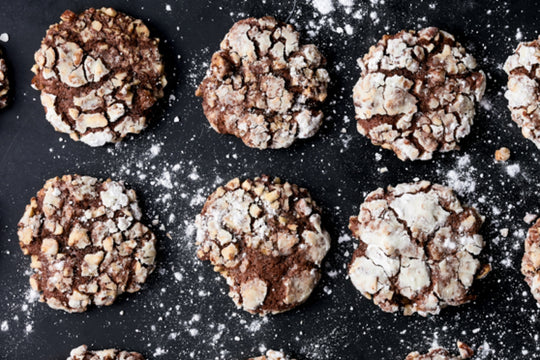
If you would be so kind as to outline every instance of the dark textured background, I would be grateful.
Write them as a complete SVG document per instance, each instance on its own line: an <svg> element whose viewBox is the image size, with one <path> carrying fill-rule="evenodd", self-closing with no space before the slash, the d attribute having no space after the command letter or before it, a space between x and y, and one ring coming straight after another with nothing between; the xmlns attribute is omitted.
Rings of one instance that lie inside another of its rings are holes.
<svg viewBox="0 0 540 360"><path fill-rule="evenodd" d="M506 78L501 66L522 35L524 40L538 37L540 7L534 1L411 1L363 1L353 5L351 14L335 0L335 11L323 16L307 2L300 1L291 19L305 39L318 45L327 58L332 83L325 109L327 119L320 133L285 150L259 151L245 147L238 139L213 133L204 117L199 100L194 95L195 86L203 77L211 55L233 22L247 16L274 15L284 21L293 7L290 2L162 1L3 1L0 7L0 33L9 33L10 41L1 44L11 69L12 106L0 112L0 324L0 359L66 359L70 349L84 343L96 349L116 347L138 351L150 359L242 359L268 348L282 349L300 359L403 359L412 349L427 350L434 341L453 349L456 340L466 341L486 359L540 359L538 332L540 312L518 270L527 226L523 221L525 213L539 211L540 151L512 124L503 94ZM493 267L492 273L477 285L478 301L460 307L444 309L440 315L424 319L384 313L359 294L345 276L344 268L355 246L346 229L348 216L355 214L365 194L378 187L412 180L417 177L447 184L459 184L462 201L476 205L487 218L483 231L488 245L485 252ZM112 307L92 308L83 314L68 314L32 300L28 283L29 260L19 250L15 228L26 204L49 177L72 172L124 180L138 191L143 207L160 240L158 268L140 293L122 296ZM77 11L106 4L146 21L154 36L160 37L169 81L165 98L154 108L152 124L146 131L115 146L92 148L55 132L45 119L36 91L30 88L32 59L49 24L56 23L65 8ZM224 284L208 265L195 261L191 221L200 209L203 200L217 184L237 176L254 176L267 173L307 187L323 209L326 223L334 241L326 261L323 279L307 303L293 311L264 320L235 309ZM355 60L385 33L430 25L438 26L450 32L472 52L489 77L486 97L479 109L472 132L462 143L462 151L436 155L432 161L402 163L390 152L381 150L356 133L351 93L359 72ZM509 164L494 164L493 152L502 145L513 150ZM352 36L338 30L345 23L354 28ZM511 234L505 239L498 234L501 228L508 228ZM508 171L517 167L521 170L511 177ZM389 172L377 171L386 166Z"/></svg>

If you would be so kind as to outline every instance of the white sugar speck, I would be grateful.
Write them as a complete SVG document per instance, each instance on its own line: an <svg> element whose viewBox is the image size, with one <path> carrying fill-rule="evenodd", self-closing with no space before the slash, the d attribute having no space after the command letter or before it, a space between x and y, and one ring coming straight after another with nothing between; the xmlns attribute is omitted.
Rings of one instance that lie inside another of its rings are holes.
<svg viewBox="0 0 540 360"><path fill-rule="evenodd" d="M516 32L515 38L518 42L519 41L523 38L523 35L520 28L518 28Z"/></svg>
<svg viewBox="0 0 540 360"><path fill-rule="evenodd" d="M9 35L7 33L4 33L0 34L0 41L4 42L8 42L9 40Z"/></svg>
<svg viewBox="0 0 540 360"><path fill-rule="evenodd" d="M167 351L159 347L158 347L153 354L154 358L156 356L160 356L166 354L167 352Z"/></svg>
<svg viewBox="0 0 540 360"><path fill-rule="evenodd" d="M334 11L334 7L331 0L313 0L313 5L316 9L319 12L324 15L328 14L333 11Z"/></svg>
<svg viewBox="0 0 540 360"><path fill-rule="evenodd" d="M161 149L160 145L156 144L154 145L152 145L150 149L151 157L152 158L156 156L160 153Z"/></svg>
<svg viewBox="0 0 540 360"><path fill-rule="evenodd" d="M514 164L506 167L506 171L507 173L510 177L514 177L520 172L520 168L519 164Z"/></svg>

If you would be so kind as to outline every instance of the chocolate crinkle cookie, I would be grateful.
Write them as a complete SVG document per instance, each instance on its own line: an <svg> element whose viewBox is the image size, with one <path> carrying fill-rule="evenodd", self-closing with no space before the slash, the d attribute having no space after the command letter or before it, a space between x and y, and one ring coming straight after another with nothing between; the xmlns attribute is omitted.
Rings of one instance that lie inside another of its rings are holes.
<svg viewBox="0 0 540 360"><path fill-rule="evenodd" d="M114 349L100 350L93 351L89 350L86 345L82 345L70 351L70 355L66 360L144 360L144 358L141 354L134 352L122 351Z"/></svg>
<svg viewBox="0 0 540 360"><path fill-rule="evenodd" d="M477 62L449 33L432 27L417 31L402 31L394 35L385 35L363 58L358 60L362 73L354 88L353 94L358 130L362 135L366 136L375 144L394 151L400 160L430 160L434 152L438 150L443 152L458 149L458 142L469 133L475 113L475 105L483 96L486 84L486 77L482 71L474 71Z"/></svg>
<svg viewBox="0 0 540 360"><path fill-rule="evenodd" d="M19 243L24 254L31 256L31 267L35 273L30 277L31 288L42 293L40 301L46 302L50 307L71 312L84 312L90 304L100 305L111 305L117 296L125 292L137 292L154 268L156 239L152 231L140 222L142 214L134 191L126 189L123 183L110 180L100 181L90 176L66 175L48 180L43 187L31 201L18 225Z"/></svg>
<svg viewBox="0 0 540 360"><path fill-rule="evenodd" d="M483 238L478 232L484 220L473 207L462 206L450 188L424 181L414 183L402 184L384 189L380 188L369 194L361 206L359 215L350 218L349 228L359 241L359 246L355 251L349 267L349 275L354 285L366 298L371 299L383 310L387 312L403 311L406 316L415 313L425 316L439 313L440 309L448 305L457 306L474 299L471 290L475 277L484 277L489 271L489 265L482 265L477 258L484 246Z"/></svg>
<svg viewBox="0 0 540 360"><path fill-rule="evenodd" d="M68 10L61 15L61 22L49 28L39 50L35 54L36 64L31 68L35 75L32 81L33 87L41 91L41 101L45 109L47 119L57 131L69 134L75 140L80 140L91 146L101 146L107 143L119 141L130 133L138 133L146 127L148 111L157 100L163 96L163 89L166 84L162 60L158 48L158 39L151 38L149 31L142 21L108 8L96 9L91 8L78 15Z"/></svg>
<svg viewBox="0 0 540 360"><path fill-rule="evenodd" d="M195 94L202 97L204 112L212 127L219 133L232 134L242 139L247 146L260 149L289 147L297 138L307 138L313 136L318 130L323 120L323 113L318 109L327 96L328 73L324 68L326 61L314 44L302 45L299 40L299 34L291 25L280 22L270 16L257 19L252 17L235 23L221 44L221 50L214 54L207 74Z"/></svg>
<svg viewBox="0 0 540 360"><path fill-rule="evenodd" d="M304 302L309 296L320 278L320 265L330 246L330 236L321 226L321 217L319 209L306 189L287 183L281 183L279 179L270 180L266 175L252 180L241 181L237 178L216 190L207 200L200 215L196 218L197 234L197 256L202 260L209 260L216 271L225 277L230 288L229 294L238 306L251 313L263 315L287 311Z"/></svg>
<svg viewBox="0 0 540 360"><path fill-rule="evenodd" d="M540 45L540 36L539 39L529 42L523 42L519 44L514 54L507 58L503 68L508 75L508 89L505 94L513 121L520 127L524 137L532 141L540 150Z"/></svg>
<svg viewBox="0 0 540 360"><path fill-rule="evenodd" d="M432 348L429 352L425 354L421 354L417 352L410 353L405 360L462 360L472 358L474 351L467 345L459 341L458 340L457 345L459 352L459 356L453 356L449 351L445 349L440 347Z"/></svg>
<svg viewBox="0 0 540 360"><path fill-rule="evenodd" d="M5 60L2 51L0 51L0 109L1 109L7 106L8 102L9 88L10 90L9 84L6 61Z"/></svg>
<svg viewBox="0 0 540 360"><path fill-rule="evenodd" d="M526 281L530 287L531 292L538 303L540 303L540 218L528 231L527 237L525 243L525 250L521 266L521 271L524 276Z"/></svg>
<svg viewBox="0 0 540 360"><path fill-rule="evenodd" d="M268 350L265 355L263 355L258 357L247 359L250 360L296 360L289 357L282 352L273 350Z"/></svg>

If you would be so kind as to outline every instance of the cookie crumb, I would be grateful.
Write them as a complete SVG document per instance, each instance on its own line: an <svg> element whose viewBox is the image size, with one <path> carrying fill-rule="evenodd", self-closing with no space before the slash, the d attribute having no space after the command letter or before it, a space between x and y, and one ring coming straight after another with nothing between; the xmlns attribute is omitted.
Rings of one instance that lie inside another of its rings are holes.
<svg viewBox="0 0 540 360"><path fill-rule="evenodd" d="M529 213L527 212L523 219L527 224L531 224L534 220L535 221L538 216L537 214Z"/></svg>
<svg viewBox="0 0 540 360"><path fill-rule="evenodd" d="M498 162L506 162L510 157L511 153L509 149L505 147L501 147L501 148L495 151L495 160Z"/></svg>

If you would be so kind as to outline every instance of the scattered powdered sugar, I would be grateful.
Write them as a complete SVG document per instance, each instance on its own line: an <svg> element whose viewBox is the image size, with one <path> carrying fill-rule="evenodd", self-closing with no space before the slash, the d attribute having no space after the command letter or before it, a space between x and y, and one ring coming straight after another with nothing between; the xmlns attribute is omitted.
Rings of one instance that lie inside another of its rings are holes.
<svg viewBox="0 0 540 360"><path fill-rule="evenodd" d="M462 195L475 192L477 185L476 178L476 174L477 170L473 167L471 167L471 162L469 154L463 154L458 160L456 166L448 171L445 176L446 178L445 184L455 190L458 194Z"/></svg>
<svg viewBox="0 0 540 360"><path fill-rule="evenodd" d="M520 28L517 28L516 31L515 39L518 41L521 41L523 39L523 35Z"/></svg>
<svg viewBox="0 0 540 360"><path fill-rule="evenodd" d="M321 14L326 15L334 11L335 9L333 5L332 0L311 0L313 1L313 5Z"/></svg>
<svg viewBox="0 0 540 360"><path fill-rule="evenodd" d="M400 26L421 27L440 22L436 12L444 3L412 2L394 16L389 10L395 6L388 1L316 0L296 7L290 20L309 41L319 45L327 57L334 86L324 107L326 117L322 129L314 138L280 152L257 152L245 147L235 139L216 134L205 122L199 102L192 101L193 93L208 67L211 56L220 44L217 40L177 58L182 67L167 69L172 88L182 86L187 95L167 93L163 103L165 114L151 127L133 139L95 151L96 157L72 154L73 142L62 138L46 152L55 165L76 164L66 169L81 172L95 172L127 183L137 191L148 224L152 227L159 239L158 267L141 293L128 295L111 308L92 309L82 316L58 314L37 301L39 294L24 287L5 296L0 324L1 336L11 338L1 344L15 348L22 338L42 336L39 330L42 323L52 319L59 328L75 319L87 327L87 317L97 321L104 318L102 325L136 340L144 355L165 359L217 359L246 358L276 347L303 359L345 359L347 355L362 348L362 356L369 359L404 358L407 351L426 350L437 343L454 351L456 340L461 340L474 347L478 359L515 359L520 352L527 359L540 352L538 336L535 329L540 313L519 273L524 240L529 225L523 222L525 208L532 213L538 212L538 179L525 160L510 164L496 164L482 152L485 147L499 148L498 137L511 138L512 128L500 129L508 120L502 93L485 96L478 109L480 119L472 128L481 127L463 146L462 150L437 156L430 162L402 163L390 152L375 147L357 133L350 92L359 74L356 62L383 34L401 30ZM364 195L378 187L408 181L416 177L424 178L450 186L459 194L463 203L473 204L486 219L483 231L487 246L486 255L495 271L479 283L480 296L476 302L428 319L387 315L355 291L347 277L347 265L357 243L348 230L348 217L357 214ZM305 185L321 207L333 239L332 248L323 266L324 272L320 283L306 304L287 314L258 318L236 309L227 295L227 284L209 266L196 259L194 218L215 188L234 177L256 176L260 171ZM237 10L217 2L211 5L224 16L198 14L202 19L231 24L258 11L252 3L237 4ZM475 54L494 44L475 43L476 34L486 29L469 22L465 25L470 33L463 41L473 45ZM183 53L184 38L191 35L176 27L164 37L168 46L179 45L178 53ZM505 50L511 49L525 32L524 28L507 28L506 37L500 36ZM485 59L477 58L483 69L494 74L502 57L488 54ZM493 27L507 14L507 3L497 2L492 7ZM174 2L159 5L165 14L174 14L184 7ZM72 330L67 337L75 344L93 341ZM283 3L276 15L284 20L293 7ZM10 244L17 248L14 232ZM8 41L7 34L1 34L0 41ZM269 7L269 0L257 5Z"/></svg>
<svg viewBox="0 0 540 360"><path fill-rule="evenodd" d="M507 174L511 177L515 177L520 171L520 165L518 164L507 165L506 170Z"/></svg>

